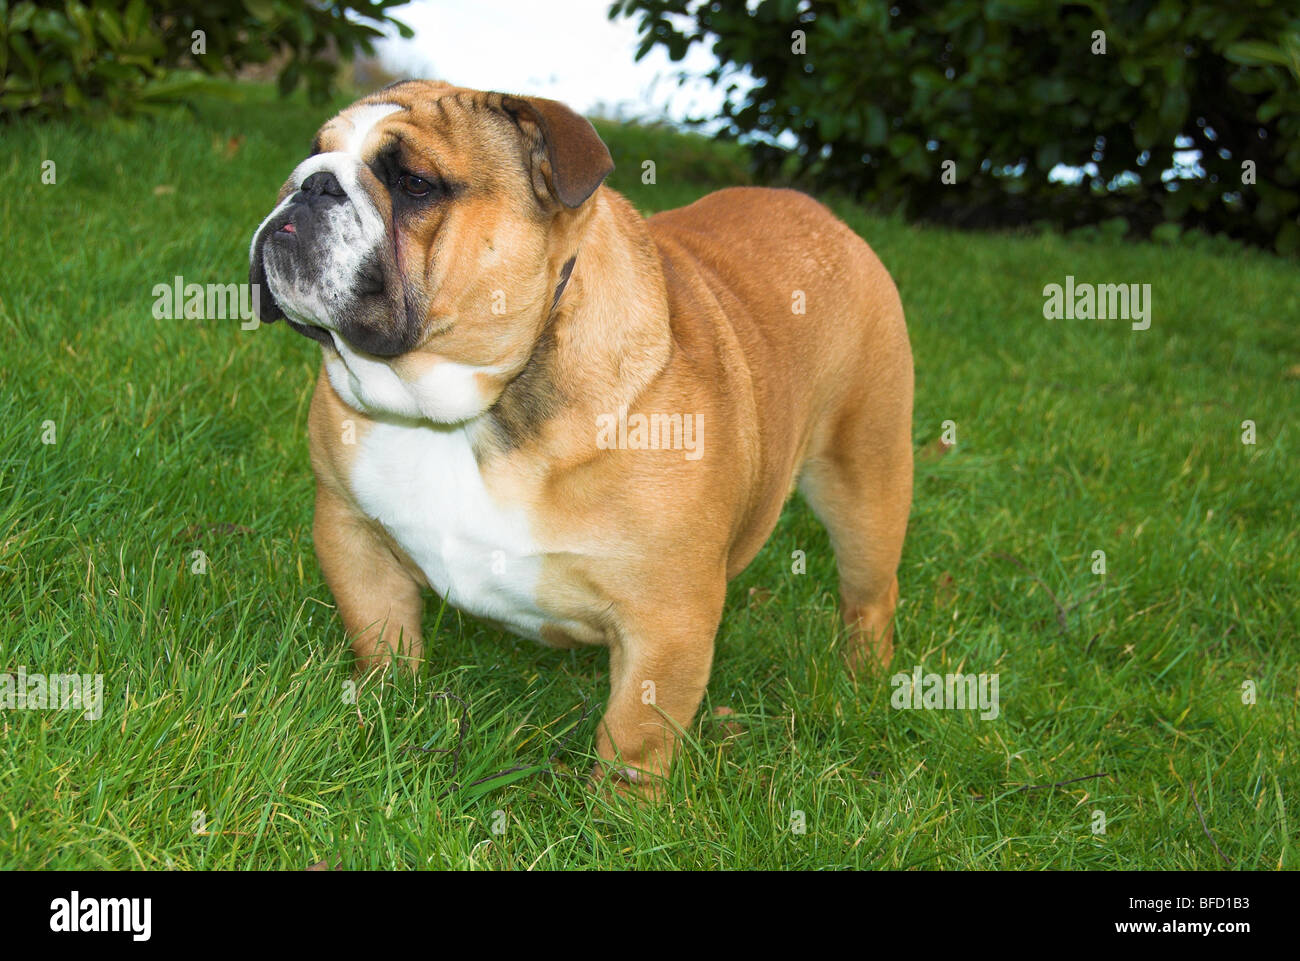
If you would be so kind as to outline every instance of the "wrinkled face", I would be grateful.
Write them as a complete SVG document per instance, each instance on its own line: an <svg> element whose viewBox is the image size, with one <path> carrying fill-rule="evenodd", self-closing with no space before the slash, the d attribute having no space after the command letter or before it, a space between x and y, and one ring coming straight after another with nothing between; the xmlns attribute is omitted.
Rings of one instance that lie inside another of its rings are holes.
<svg viewBox="0 0 1300 961"><path fill-rule="evenodd" d="M389 87L351 106L320 128L311 155L293 171L275 208L256 230L250 252L250 281L260 285L260 314L264 323L285 317L294 329L322 343L330 382L345 402L367 413L448 422L467 420L488 409L504 387L526 365L551 310L555 292L588 215L586 202L613 165L591 126L560 104L416 81Z"/></svg>

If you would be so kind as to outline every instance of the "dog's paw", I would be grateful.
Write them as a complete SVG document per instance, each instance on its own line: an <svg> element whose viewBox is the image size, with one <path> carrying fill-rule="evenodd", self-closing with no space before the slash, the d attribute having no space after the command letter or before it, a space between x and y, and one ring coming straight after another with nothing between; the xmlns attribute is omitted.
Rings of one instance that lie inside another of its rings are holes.
<svg viewBox="0 0 1300 961"><path fill-rule="evenodd" d="M588 788L599 796L618 797L638 802L652 802L662 800L665 793L665 779L661 776L634 767L602 761L594 765L588 777Z"/></svg>

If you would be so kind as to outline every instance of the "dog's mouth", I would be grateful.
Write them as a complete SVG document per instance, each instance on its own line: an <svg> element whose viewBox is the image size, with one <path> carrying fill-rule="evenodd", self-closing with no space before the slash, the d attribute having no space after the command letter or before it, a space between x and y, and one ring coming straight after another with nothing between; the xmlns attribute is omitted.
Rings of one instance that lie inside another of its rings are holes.
<svg viewBox="0 0 1300 961"><path fill-rule="evenodd" d="M326 346L337 349L334 332L320 323L289 316L273 293L266 270L267 245L272 244L296 244L301 242L300 233L291 219L279 225L269 224L260 236L250 268L250 281L256 291L256 312L260 323L272 323L283 318L291 329ZM383 297L386 291L385 276L381 262L377 258L366 261L357 275L351 291L353 310L366 303Z"/></svg>
<svg viewBox="0 0 1300 961"><path fill-rule="evenodd" d="M376 262L368 261L359 273L351 290L351 301L354 310L367 301L382 297L386 288L382 267ZM301 334L337 350L338 346L335 340L337 333L321 324L305 321L292 319L286 316L286 321L292 329ZM288 233L291 237L295 231L291 228ZM284 227L276 232L281 233Z"/></svg>
<svg viewBox="0 0 1300 961"><path fill-rule="evenodd" d="M296 332L336 351L343 345L378 356L397 356L413 346L405 328L398 337L388 319L394 307L388 301L393 288L383 251L376 249L350 263L351 275L344 288L333 279L338 259L332 252L339 243L327 224L310 207L291 202L261 225L250 260L250 283L256 286L258 319L266 324L282 319Z"/></svg>
<svg viewBox="0 0 1300 961"><path fill-rule="evenodd" d="M268 323L287 318L282 307L276 300L271 290L265 266L265 249L269 236L293 237L296 229L285 232L284 228L293 224L287 217L285 223L274 228L268 223L256 237L250 261L250 272L249 281L254 293L255 312L260 323Z"/></svg>
<svg viewBox="0 0 1300 961"><path fill-rule="evenodd" d="M299 323L286 318L287 322L292 329L331 348L335 347L332 334L323 327L316 325Z"/></svg>

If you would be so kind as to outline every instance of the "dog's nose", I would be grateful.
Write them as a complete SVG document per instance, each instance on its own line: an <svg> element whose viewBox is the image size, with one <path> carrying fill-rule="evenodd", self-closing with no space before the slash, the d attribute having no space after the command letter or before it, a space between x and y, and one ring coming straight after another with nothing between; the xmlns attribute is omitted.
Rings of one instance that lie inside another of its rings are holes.
<svg viewBox="0 0 1300 961"><path fill-rule="evenodd" d="M346 193L334 174L328 171L317 171L308 176L301 184L300 191L310 196L326 195L338 198L346 197Z"/></svg>

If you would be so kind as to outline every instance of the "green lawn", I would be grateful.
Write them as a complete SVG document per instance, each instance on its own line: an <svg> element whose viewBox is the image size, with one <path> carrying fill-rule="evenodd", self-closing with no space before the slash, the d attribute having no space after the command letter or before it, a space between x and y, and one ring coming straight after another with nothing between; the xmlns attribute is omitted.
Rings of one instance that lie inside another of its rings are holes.
<svg viewBox="0 0 1300 961"><path fill-rule="evenodd" d="M349 868L1223 868L1300 867L1297 714L1300 679L1300 543L1297 538L1300 287L1295 263L1208 242L1191 249L1050 236L977 235L916 228L836 205L894 272L907 310L917 369L915 505L902 566L896 671L998 673L1001 715L985 721L968 711L893 710L887 680L854 682L842 668L832 558L825 533L797 499L754 565L732 585L708 697L664 804L644 807L591 794L582 782L608 677L604 651L553 652L429 604L427 662L420 675L346 702L352 659L311 551L312 486L305 424L319 348L281 325L245 333L236 322L153 319L155 283L245 281L250 235L327 112L249 89L247 102L204 105L197 119L102 127L0 126L0 598L0 672L102 672L103 718L46 710L0 711L0 868L301 868L323 860ZM610 182L646 211L676 206L747 176L735 150L659 131L601 125L619 167ZM1092 283L1151 283L1152 327L1134 332L1127 321L1044 320L1042 288L1070 276ZM942 423L956 423L957 447L933 457ZM470 707L458 754L420 750L456 747L460 702ZM641 184L641 160L657 161L657 185ZM57 184L40 182L45 159L56 162ZM792 552L806 552L807 573L792 573ZM1242 444L1244 420L1256 423L1256 444ZM1107 574L1092 573L1096 550L1105 550Z"/></svg>

